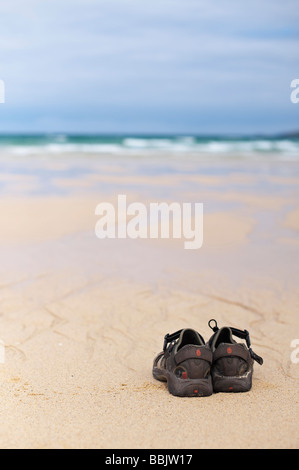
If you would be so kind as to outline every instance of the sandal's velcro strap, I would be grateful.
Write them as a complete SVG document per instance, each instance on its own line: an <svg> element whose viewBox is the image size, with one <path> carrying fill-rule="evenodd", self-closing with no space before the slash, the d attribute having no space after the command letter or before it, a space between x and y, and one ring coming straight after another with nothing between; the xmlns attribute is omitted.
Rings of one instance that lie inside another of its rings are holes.
<svg viewBox="0 0 299 470"><path fill-rule="evenodd" d="M212 363L213 357L212 353L208 348L204 346L191 345L187 345L183 347L175 354L174 358L177 365L188 359L201 359L206 361L210 363Z"/></svg>
<svg viewBox="0 0 299 470"><path fill-rule="evenodd" d="M258 355L250 348L250 350L249 348L250 354L253 360L254 359L258 364L262 365L263 363L263 358Z"/></svg>
<svg viewBox="0 0 299 470"><path fill-rule="evenodd" d="M222 343L224 344L220 344L214 353L213 359L215 361L223 357L238 357L246 361L250 358L250 354L248 350L244 348L241 344L234 344Z"/></svg>
<svg viewBox="0 0 299 470"><path fill-rule="evenodd" d="M177 331L176 332L171 334L167 334L164 336L164 340L163 349L165 351L167 347L167 344L172 342L179 338L180 335L182 331L182 329Z"/></svg>
<svg viewBox="0 0 299 470"><path fill-rule="evenodd" d="M263 364L263 359L252 350L251 345L250 336L248 331L246 330L242 331L235 328L231 328L232 333L236 336L242 339L246 339L246 343L250 353L250 355L255 361L261 365Z"/></svg>

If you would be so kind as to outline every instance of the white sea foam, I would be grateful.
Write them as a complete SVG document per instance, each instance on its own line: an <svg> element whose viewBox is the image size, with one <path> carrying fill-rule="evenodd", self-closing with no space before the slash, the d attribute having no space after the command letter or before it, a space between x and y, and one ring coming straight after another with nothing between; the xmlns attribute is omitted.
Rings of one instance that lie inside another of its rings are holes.
<svg viewBox="0 0 299 470"><path fill-rule="evenodd" d="M170 153L177 154L184 154L232 155L245 156L257 154L274 154L279 158L289 156L293 158L299 158L299 139L246 138L242 139L216 138L202 138L190 136L162 137L92 137L85 136L77 137L61 134L51 137L32 137L27 139L20 137L10 138L0 137L0 155L10 155L23 156L48 154L52 155L82 153L95 154L133 155Z"/></svg>

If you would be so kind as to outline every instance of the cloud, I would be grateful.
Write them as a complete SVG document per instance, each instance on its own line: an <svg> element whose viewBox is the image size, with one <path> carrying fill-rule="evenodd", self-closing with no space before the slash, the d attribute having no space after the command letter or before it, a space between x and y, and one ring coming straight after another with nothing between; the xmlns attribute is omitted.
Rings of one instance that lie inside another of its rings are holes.
<svg viewBox="0 0 299 470"><path fill-rule="evenodd" d="M175 127L198 129L202 122L202 114L211 115L208 126L213 129L213 113L223 117L230 110L231 116L238 115L238 120L232 119L232 127L243 120L245 128L250 128L249 112L252 124L256 115L263 115L265 129L273 121L272 112L283 113L285 122L294 120L294 109L288 107L289 82L296 76L298 63L299 13L296 0L253 2L246 4L233 0L217 0L213 2L198 0L153 0L149 2L134 0L63 0L29 1L14 0L0 5L0 78L5 79L7 99L6 107L0 109L0 122L2 127L13 125L13 115L22 127L21 115L28 115L23 125L38 129L42 127L79 129L86 127L96 129L111 127L111 131L127 126L126 117L130 117L132 129L149 126L152 130L157 121L169 129L174 121L173 113L178 113Z"/></svg>

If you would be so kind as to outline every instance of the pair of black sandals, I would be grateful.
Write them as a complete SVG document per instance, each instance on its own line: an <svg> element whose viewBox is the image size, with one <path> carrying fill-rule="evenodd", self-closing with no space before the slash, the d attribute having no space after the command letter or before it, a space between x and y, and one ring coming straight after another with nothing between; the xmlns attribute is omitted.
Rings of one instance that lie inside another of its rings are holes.
<svg viewBox="0 0 299 470"><path fill-rule="evenodd" d="M201 396L208 396L215 392L247 392L252 388L253 365L254 361L262 365L264 360L253 352L248 331L226 326L219 329L216 320L211 319L208 324L214 332L207 344L199 333L191 328L186 328L164 336L163 351L156 356L153 366L153 375L155 379L167 382L168 390L172 395L184 397ZM245 342L236 342L233 337L245 340Z"/></svg>

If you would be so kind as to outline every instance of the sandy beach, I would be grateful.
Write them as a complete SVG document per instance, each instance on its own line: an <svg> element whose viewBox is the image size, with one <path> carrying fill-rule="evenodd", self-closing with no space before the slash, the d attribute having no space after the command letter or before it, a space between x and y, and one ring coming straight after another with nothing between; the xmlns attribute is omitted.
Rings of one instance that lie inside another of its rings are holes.
<svg viewBox="0 0 299 470"><path fill-rule="evenodd" d="M298 448L299 363L293 360L291 342L299 338L298 293L299 268L298 257L298 162L284 162L283 166L291 171L282 173L270 171L277 163L252 162L243 172L243 164L228 164L224 174L166 172L154 179L145 172L138 177L117 164L111 166L106 162L98 172L93 170L82 178L55 173L55 191L42 194L41 183L34 173L24 176L5 172L0 179L7 189L1 196L0 267L0 331L6 359L0 364L1 390L0 411L1 415L0 446L6 448L196 449L201 448ZM169 394L165 384L152 378L152 363L156 354L161 351L164 335L185 327L197 329L207 341L212 333L207 325L212 317L221 324L249 330L254 351L265 359L263 366L255 365L252 391L241 394L216 394L203 398L178 398ZM200 250L185 250L181 239L98 239L95 235L95 206L102 201L115 202L117 195L125 193L130 201L148 202L159 200L204 203L204 242ZM54 165L67 165L67 160L63 159Z"/></svg>

